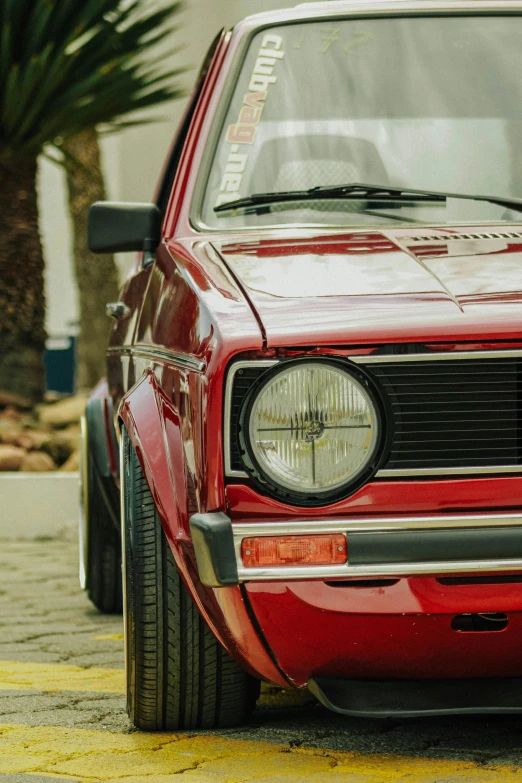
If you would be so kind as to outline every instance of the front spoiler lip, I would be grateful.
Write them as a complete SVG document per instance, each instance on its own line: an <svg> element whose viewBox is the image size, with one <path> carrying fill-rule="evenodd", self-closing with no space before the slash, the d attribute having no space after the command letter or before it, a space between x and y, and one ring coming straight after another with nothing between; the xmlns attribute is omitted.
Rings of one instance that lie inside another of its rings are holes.
<svg viewBox="0 0 522 783"><path fill-rule="evenodd" d="M404 680L355 680L321 677L314 677L307 682L308 688L323 705L334 712L345 715L370 718L382 718L399 717L404 718L449 715L522 713L522 678L491 678Z"/></svg>
<svg viewBox="0 0 522 783"><path fill-rule="evenodd" d="M190 524L201 581L206 585L216 587L232 585L247 581L284 581L304 579L325 579L446 574L453 573L522 571L522 513L510 514L476 514L394 517L360 517L235 523L223 512L192 515ZM348 542L348 562L342 565L293 566L246 568L241 560L241 543L244 537L324 534L325 533L346 533ZM425 557L415 559L416 540L419 548L426 542L428 532L431 541L444 540L442 555L432 560ZM392 555L382 562L382 550L405 537L407 544L396 547L398 554L395 562ZM363 554L358 563L350 563L350 545L358 545L364 540ZM372 549L381 552L372 563ZM379 546L372 547L372 537ZM476 553L472 556L468 556L470 550Z"/></svg>

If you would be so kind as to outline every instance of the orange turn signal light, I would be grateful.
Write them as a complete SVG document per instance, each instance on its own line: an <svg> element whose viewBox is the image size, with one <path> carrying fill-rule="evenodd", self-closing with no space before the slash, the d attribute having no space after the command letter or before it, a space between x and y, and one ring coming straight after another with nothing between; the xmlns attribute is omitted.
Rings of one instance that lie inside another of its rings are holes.
<svg viewBox="0 0 522 783"><path fill-rule="evenodd" d="M243 564L248 567L295 565L313 565L344 564L347 559L347 543L345 534L330 534L326 535L292 536L268 536L244 538L241 544L241 553Z"/></svg>

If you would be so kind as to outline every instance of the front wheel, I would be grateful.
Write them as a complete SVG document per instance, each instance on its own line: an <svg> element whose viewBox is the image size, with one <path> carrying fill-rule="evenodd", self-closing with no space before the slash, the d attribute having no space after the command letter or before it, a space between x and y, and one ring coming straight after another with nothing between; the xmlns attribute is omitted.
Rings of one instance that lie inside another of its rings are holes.
<svg viewBox="0 0 522 783"><path fill-rule="evenodd" d="M159 520L156 508L138 459L125 430L122 434L123 527L124 543L124 603L127 693L127 710L132 721L138 728L149 731L226 727L243 723L252 711L259 691L259 682L242 670L215 638L201 617L182 581Z"/></svg>

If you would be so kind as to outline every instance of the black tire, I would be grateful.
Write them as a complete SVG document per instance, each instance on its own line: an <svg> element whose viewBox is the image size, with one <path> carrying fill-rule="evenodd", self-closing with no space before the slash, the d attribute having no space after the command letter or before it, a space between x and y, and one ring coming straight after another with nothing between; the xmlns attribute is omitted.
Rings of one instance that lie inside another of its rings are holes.
<svg viewBox="0 0 522 783"><path fill-rule="evenodd" d="M83 491L87 496L84 511L86 518L86 587L89 599L100 612L107 614L121 614L123 610L122 567L121 538L119 516L119 500L116 488L111 479L105 478L98 473L94 457L88 443L88 433L84 432L87 442L83 451L83 457L86 461L85 475L86 479Z"/></svg>
<svg viewBox="0 0 522 783"><path fill-rule="evenodd" d="M182 581L160 523L154 503L137 457L125 431L123 430L124 470L125 537L124 579L125 583L125 623L127 690L127 711L132 722L140 729L150 731L226 727L243 723L253 710L259 690L259 682L243 671L224 649L205 624Z"/></svg>
<svg viewBox="0 0 522 783"><path fill-rule="evenodd" d="M88 539L88 569L87 573L88 597L99 611L106 614L121 614L123 610L122 567L121 535L115 527L114 513L110 511L108 507L110 489L99 475L93 466L89 484L92 488L90 502L92 512L89 516Z"/></svg>

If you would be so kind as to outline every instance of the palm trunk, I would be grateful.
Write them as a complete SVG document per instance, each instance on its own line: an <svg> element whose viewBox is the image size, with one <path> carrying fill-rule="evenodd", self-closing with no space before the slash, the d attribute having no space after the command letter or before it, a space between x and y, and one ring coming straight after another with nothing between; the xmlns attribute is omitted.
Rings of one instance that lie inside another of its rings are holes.
<svg viewBox="0 0 522 783"><path fill-rule="evenodd" d="M37 163L36 156L23 156L3 147L0 151L0 390L12 392L33 402L42 399L44 391L44 377L42 357L45 346L45 328L44 261L38 226L38 214L36 184Z"/></svg>
<svg viewBox="0 0 522 783"><path fill-rule="evenodd" d="M91 389L105 373L105 357L110 328L105 312L105 303L117 300L119 285L118 272L112 255L92 255L87 248L87 224L89 207L95 201L105 199L105 188L101 169L100 154L96 131L91 129L68 139L63 146L66 153L77 161L78 166L68 158L66 164L70 212L73 224L75 270L79 293L80 315L80 330L77 357L77 386L81 389Z"/></svg>

